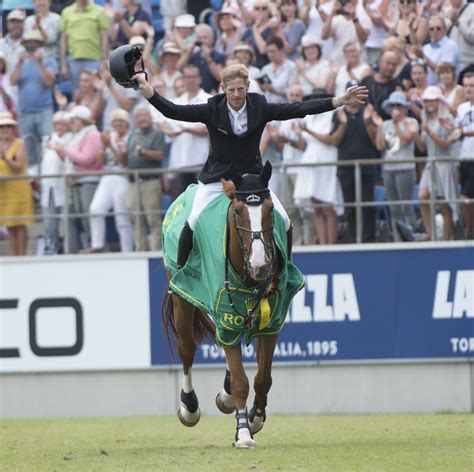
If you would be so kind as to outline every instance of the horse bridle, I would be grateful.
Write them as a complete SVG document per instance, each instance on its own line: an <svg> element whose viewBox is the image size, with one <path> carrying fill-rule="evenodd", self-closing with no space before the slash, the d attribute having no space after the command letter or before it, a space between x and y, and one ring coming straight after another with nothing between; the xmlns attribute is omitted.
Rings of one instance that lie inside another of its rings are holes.
<svg viewBox="0 0 474 472"><path fill-rule="evenodd" d="M229 271L229 251L227 250L225 261L225 276L224 287L228 297L229 303L232 308L237 314L246 318L246 327L250 329L254 321L258 307L261 301L265 297L267 290L275 275L276 261L276 253L275 244L273 236L273 217L271 226L259 231L254 231L250 228L239 225L237 221L237 213L234 208L233 215L235 227L243 259L243 271L241 284L234 290L230 290ZM263 283L253 289L253 302L251 308L248 308L246 316L240 313L237 308L233 303L232 294L238 291L244 283L246 276L252 278L250 274L250 257L253 243L259 239L264 247L265 253L270 265L270 271ZM257 206L262 205L264 200L270 196L270 191L266 189L249 191L235 191L234 196L248 205L253 205ZM241 231L247 232L251 234L251 241L248 250L242 238ZM263 232L271 230L271 237L269 241L266 245L263 236ZM227 238L228 243L230 238ZM229 208L231 210L232 204Z"/></svg>

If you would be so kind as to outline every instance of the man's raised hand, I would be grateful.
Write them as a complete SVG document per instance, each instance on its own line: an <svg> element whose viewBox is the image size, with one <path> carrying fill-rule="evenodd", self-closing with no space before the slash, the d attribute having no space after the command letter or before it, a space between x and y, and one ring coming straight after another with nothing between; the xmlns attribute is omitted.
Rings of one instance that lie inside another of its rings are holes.
<svg viewBox="0 0 474 472"><path fill-rule="evenodd" d="M343 95L339 97L341 105L360 105L364 103L368 98L368 89L364 86L359 86L355 86L349 87Z"/></svg>
<svg viewBox="0 0 474 472"><path fill-rule="evenodd" d="M138 84L138 91L147 99L151 98L154 94L155 92L153 88L150 84L146 79L144 75L145 74L136 74L130 79L135 80L136 80Z"/></svg>

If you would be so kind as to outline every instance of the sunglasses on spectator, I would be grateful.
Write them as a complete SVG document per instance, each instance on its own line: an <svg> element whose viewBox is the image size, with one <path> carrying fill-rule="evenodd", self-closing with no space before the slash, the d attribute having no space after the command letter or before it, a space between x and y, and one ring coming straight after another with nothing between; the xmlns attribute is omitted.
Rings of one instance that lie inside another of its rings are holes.
<svg viewBox="0 0 474 472"><path fill-rule="evenodd" d="M254 9L258 11L264 11L268 9L266 6L255 6Z"/></svg>
<svg viewBox="0 0 474 472"><path fill-rule="evenodd" d="M441 31L443 28L441 26L437 26L435 27L430 27L429 30L432 31Z"/></svg>
<svg viewBox="0 0 474 472"><path fill-rule="evenodd" d="M403 5L404 4L410 4L415 3L415 0L399 0L399 3Z"/></svg>

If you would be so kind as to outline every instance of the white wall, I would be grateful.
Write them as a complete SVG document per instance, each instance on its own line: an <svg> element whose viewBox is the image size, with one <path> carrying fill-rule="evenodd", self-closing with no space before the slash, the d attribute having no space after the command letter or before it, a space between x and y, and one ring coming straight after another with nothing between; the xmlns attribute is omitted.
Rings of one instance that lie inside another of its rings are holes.
<svg viewBox="0 0 474 472"><path fill-rule="evenodd" d="M273 372L273 385L269 397L268 412L275 414L334 414L401 413L474 412L474 364L466 362L431 362L427 363L408 363L336 364L276 366ZM0 379L0 418L27 418L87 416L170 415L175 415L178 408L178 397L181 386L181 371L176 369L150 369L135 371L123 371L20 374L1 374ZM193 377L194 385L200 401L201 409L204 415L220 415L214 403L215 396L222 386L224 374L223 367L194 368ZM249 377L253 378L256 369L250 365L247 370ZM250 393L249 406L253 400L253 392Z"/></svg>

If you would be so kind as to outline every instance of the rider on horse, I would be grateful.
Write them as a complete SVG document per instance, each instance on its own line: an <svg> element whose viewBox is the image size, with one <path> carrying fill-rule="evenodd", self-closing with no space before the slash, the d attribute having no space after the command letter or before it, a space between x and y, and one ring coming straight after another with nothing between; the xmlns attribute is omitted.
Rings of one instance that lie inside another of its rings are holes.
<svg viewBox="0 0 474 472"><path fill-rule="evenodd" d="M223 191L221 179L229 180L247 173L259 174L263 168L259 147L261 137L266 124L274 120L286 120L326 112L347 104L362 103L367 96L367 88L356 86L348 88L345 94L339 97L308 100L304 102L280 104L269 103L262 94L248 93L249 81L247 68L241 64L235 64L224 68L221 77L221 86L224 93L210 98L206 104L190 105L176 105L158 94L141 73L130 78L135 81L138 89L147 100L166 117L177 120L192 122L202 122L207 126L210 138L210 150L208 158L198 176L199 185L190 215L181 232L178 250L178 266L184 267L192 248L193 232L197 219L207 205ZM288 258L291 254L292 238L292 229L288 215L276 195L272 193L272 199L276 209L284 219L287 233Z"/></svg>

